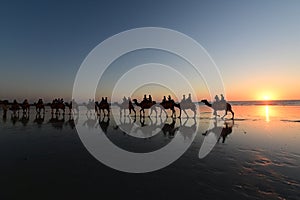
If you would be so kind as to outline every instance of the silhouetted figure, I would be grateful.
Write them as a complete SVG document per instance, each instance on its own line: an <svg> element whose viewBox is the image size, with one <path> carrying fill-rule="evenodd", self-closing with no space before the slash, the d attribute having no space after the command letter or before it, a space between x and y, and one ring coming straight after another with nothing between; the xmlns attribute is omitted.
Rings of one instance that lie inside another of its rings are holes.
<svg viewBox="0 0 300 200"><path fill-rule="evenodd" d="M166 96L164 96L162 102L166 102L167 100L166 101Z"/></svg>
<svg viewBox="0 0 300 200"><path fill-rule="evenodd" d="M217 104L220 100L217 94L215 97L215 101Z"/></svg>
<svg viewBox="0 0 300 200"><path fill-rule="evenodd" d="M145 93L143 100L143 101L147 101L147 98Z"/></svg>
<svg viewBox="0 0 300 200"><path fill-rule="evenodd" d="M170 95L168 95L168 101L171 101L172 99Z"/></svg>
<svg viewBox="0 0 300 200"><path fill-rule="evenodd" d="M221 101L225 101L225 99L223 95L224 94L219 95L221 96Z"/></svg>
<svg viewBox="0 0 300 200"><path fill-rule="evenodd" d="M152 97L153 96L149 95L149 101L152 102Z"/></svg>
<svg viewBox="0 0 300 200"><path fill-rule="evenodd" d="M191 94L189 92L189 95L187 99L186 100L187 103L192 103Z"/></svg>
<svg viewBox="0 0 300 200"><path fill-rule="evenodd" d="M183 97L182 102L185 102L186 100L186 98L184 94Z"/></svg>

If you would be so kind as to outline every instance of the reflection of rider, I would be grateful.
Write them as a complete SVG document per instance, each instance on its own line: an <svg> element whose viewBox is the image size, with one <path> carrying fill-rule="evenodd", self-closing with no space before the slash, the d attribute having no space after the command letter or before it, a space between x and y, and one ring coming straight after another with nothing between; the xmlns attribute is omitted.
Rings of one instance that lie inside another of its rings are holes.
<svg viewBox="0 0 300 200"><path fill-rule="evenodd" d="M183 97L182 101L185 102L186 100L185 95L183 95Z"/></svg>
<svg viewBox="0 0 300 200"><path fill-rule="evenodd" d="M225 99L223 95L224 94L219 95L221 96L221 101L225 101Z"/></svg>
<svg viewBox="0 0 300 200"><path fill-rule="evenodd" d="M149 101L152 102L152 97L153 96L149 95Z"/></svg>
<svg viewBox="0 0 300 200"><path fill-rule="evenodd" d="M126 102L127 100L125 96L123 98L123 102Z"/></svg>
<svg viewBox="0 0 300 200"><path fill-rule="evenodd" d="M168 101L171 101L172 100L170 95L168 95Z"/></svg>
<svg viewBox="0 0 300 200"><path fill-rule="evenodd" d="M166 102L166 96L164 96L162 102Z"/></svg>

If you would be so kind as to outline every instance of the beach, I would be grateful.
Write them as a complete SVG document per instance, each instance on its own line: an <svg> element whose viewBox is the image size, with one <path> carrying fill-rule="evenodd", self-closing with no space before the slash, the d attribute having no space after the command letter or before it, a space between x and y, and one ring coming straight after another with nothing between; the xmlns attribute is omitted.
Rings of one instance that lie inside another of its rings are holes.
<svg viewBox="0 0 300 200"><path fill-rule="evenodd" d="M10 117L10 112L6 119L1 119L0 157L2 161L0 166L2 187L1 196L8 198L39 197L78 197L107 196L114 198L152 199L157 198L161 199L198 197L202 199L234 198L245 199L297 199L300 194L300 177L299 173L300 155L299 138L300 122L300 105L234 105L235 121L231 120L229 115L225 120L212 118L211 109L200 104L196 119L183 117L175 120L175 127L179 127L179 131L172 136L169 132L157 131L151 136L143 136L143 132L134 132L130 135L126 134L126 126L135 123L137 127L141 125L139 115L134 123L130 117L119 116L119 122L113 117L98 118L93 115L87 115L81 107L80 118L76 120L76 116L52 117L48 108L43 120L36 116L35 112L32 108L28 119L20 114L19 118ZM166 145L176 138L180 138L187 142L191 141L191 145L179 159L162 169L153 172L138 174L127 173L118 171L103 164L93 157L85 148L76 131L75 124L85 127L89 130L102 130L110 141L128 151L141 152L153 151ZM213 148L204 158L199 158L199 151L209 130L218 127L222 129L231 129ZM149 127L154 124L158 129L167 124L172 124L172 119L162 119L153 116L143 122ZM112 111L118 112L118 108L112 105ZM214 127L208 127L211 123Z"/></svg>

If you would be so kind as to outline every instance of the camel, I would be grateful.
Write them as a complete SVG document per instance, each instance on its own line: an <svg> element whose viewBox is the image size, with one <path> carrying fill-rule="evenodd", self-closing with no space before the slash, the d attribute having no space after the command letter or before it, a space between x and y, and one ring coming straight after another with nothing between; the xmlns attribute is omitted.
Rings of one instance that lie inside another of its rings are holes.
<svg viewBox="0 0 300 200"><path fill-rule="evenodd" d="M28 113L29 113L30 109L30 105L26 99L25 99L23 103L20 105L23 111L23 114Z"/></svg>
<svg viewBox="0 0 300 200"><path fill-rule="evenodd" d="M166 113L165 109L170 109L172 112L171 117L175 117L176 119L176 116L175 107L179 108L180 112L178 119L179 118L181 117L181 105L177 103L174 102L174 100L167 100L169 101L164 101L159 104L161 105L163 109L161 109L160 116L161 116L162 111L164 111L166 115L167 119L168 118L167 111Z"/></svg>
<svg viewBox="0 0 300 200"><path fill-rule="evenodd" d="M86 106L87 110L86 114L90 113L91 116L92 112L92 111L94 108L96 113L97 111L97 106L94 101L94 100L89 99L88 103L85 103L84 101L83 105Z"/></svg>
<svg viewBox="0 0 300 200"><path fill-rule="evenodd" d="M5 118L7 114L7 112L9 108L8 104L9 106L9 104L8 100L3 100L1 101L0 102L0 106L3 111L3 117Z"/></svg>
<svg viewBox="0 0 300 200"><path fill-rule="evenodd" d="M71 115L74 108L75 111L76 109L76 113L79 113L79 110L78 105L74 100L72 101L69 102L71 103L65 102L65 106L68 107L69 111L69 115Z"/></svg>
<svg viewBox="0 0 300 200"><path fill-rule="evenodd" d="M36 106L36 111L39 115L41 112L42 109L44 114L45 112L45 106L42 99L39 99L37 103L34 103L35 108Z"/></svg>
<svg viewBox="0 0 300 200"><path fill-rule="evenodd" d="M20 106L17 102L18 101L14 100L13 103L12 103L10 108L9 108L13 113L14 115L19 114Z"/></svg>
<svg viewBox="0 0 300 200"><path fill-rule="evenodd" d="M53 111L56 110L55 112L57 114L59 113L59 109L61 109L63 112L63 116L65 113L65 104L62 102L54 102L54 101L48 105L51 107L51 114L55 113Z"/></svg>
<svg viewBox="0 0 300 200"><path fill-rule="evenodd" d="M105 117L105 115L109 116L110 110L110 106L108 102L106 102L108 101L102 98L101 102L100 103L96 102L95 103L95 108L98 116L102 115L101 114L101 110L103 113ZM107 110L107 114L105 114L105 110Z"/></svg>
<svg viewBox="0 0 300 200"><path fill-rule="evenodd" d="M114 104L120 108L120 116L122 115L122 111L124 111L124 117L126 113L126 109L130 110L129 111L129 115L130 115L132 110L133 110L135 116L136 114L136 112L133 105L131 101L125 101L120 104L118 102L114 102L116 103Z"/></svg>
<svg viewBox="0 0 300 200"><path fill-rule="evenodd" d="M196 106L193 102L185 100L183 100L180 102L180 106L183 111L188 118L190 117L188 115L186 111L187 110L191 109L189 110L193 111L194 115L193 119L194 118L196 117Z"/></svg>
<svg viewBox="0 0 300 200"><path fill-rule="evenodd" d="M205 100L201 100L201 102L205 104L206 106L211 107L214 111L215 118L217 115L217 111L221 110L225 110L225 113L223 117L221 118L224 118L227 114L228 111L232 113L232 118L230 119L234 119L234 113L232 109L232 106L228 103L226 101L222 102L224 101L217 102L211 103L213 104L209 103L205 98Z"/></svg>
<svg viewBox="0 0 300 200"><path fill-rule="evenodd" d="M155 101L143 100L143 101L139 103L138 101L137 103L137 99L133 99L133 101L135 104L136 105L140 107L141 107L140 112L140 116L145 116L145 109L150 109L152 114L152 111L155 111L156 115L157 113L156 107L158 106ZM143 111L143 115L141 114Z"/></svg>

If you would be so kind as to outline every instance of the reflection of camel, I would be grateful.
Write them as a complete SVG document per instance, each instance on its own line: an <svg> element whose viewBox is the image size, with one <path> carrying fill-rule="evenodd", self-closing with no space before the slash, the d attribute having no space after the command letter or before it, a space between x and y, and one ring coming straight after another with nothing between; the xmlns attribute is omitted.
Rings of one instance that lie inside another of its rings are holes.
<svg viewBox="0 0 300 200"><path fill-rule="evenodd" d="M176 116L175 107L179 108L180 111L179 118L181 117L181 105L174 102L174 100L167 100L169 101L164 101L159 104L164 108L161 109L160 116L161 116L162 111L164 111L166 115L166 117L168 117L167 112L166 113L165 109L170 109L172 112L171 117L175 117L176 119Z"/></svg>
<svg viewBox="0 0 300 200"><path fill-rule="evenodd" d="M197 125L196 118L193 118L193 124L191 126L187 126L187 122L191 119L187 119L183 124L184 125L180 125L180 132L183 136L185 140L187 138L191 140L193 136L196 132L197 128Z"/></svg>
<svg viewBox="0 0 300 200"><path fill-rule="evenodd" d="M97 124L97 119L95 115L93 119L92 116L91 116L87 114L86 113L87 119L83 124L83 126L86 126L90 129L94 129L96 124Z"/></svg>
<svg viewBox="0 0 300 200"><path fill-rule="evenodd" d="M207 100L203 100L200 102L203 102L206 106L211 107L214 111L213 115L217 116L217 111L220 110L225 110L225 113L223 117L221 118L224 118L227 114L228 111L232 113L232 118L230 119L234 119L234 113L232 109L232 106L228 103L225 101L214 102L213 104L209 103Z"/></svg>
<svg viewBox="0 0 300 200"><path fill-rule="evenodd" d="M107 134L107 132L109 125L110 120L109 116L105 116L101 117L100 115L98 122L100 124L98 124L104 133Z"/></svg>
<svg viewBox="0 0 300 200"><path fill-rule="evenodd" d="M218 139L218 143L221 138L222 138L222 143L224 143L228 135L232 133L232 129L234 125L234 120L230 120L233 122L230 124L226 121L224 121L225 128L224 126L217 126L217 121L214 122L214 128L208 130L204 133L201 135L203 135L207 136L206 135L212 132L213 133L217 135L219 134Z"/></svg>
<svg viewBox="0 0 300 200"><path fill-rule="evenodd" d="M97 114L98 115L100 116L101 114L101 110L103 113L105 117L105 115L109 116L110 110L110 106L108 102L106 102L108 101L102 98L101 102L100 103L96 102L95 101L96 108L95 106ZM105 110L107 110L107 114L106 115Z"/></svg>
<svg viewBox="0 0 300 200"><path fill-rule="evenodd" d="M163 133L165 136L174 137L176 133L179 129L181 127L175 127L176 122L174 118L172 119L172 123L169 124L167 123L166 122L162 128Z"/></svg>
<svg viewBox="0 0 300 200"><path fill-rule="evenodd" d="M122 110L124 113L124 117L126 114L126 109L130 110L129 111L129 114L130 116L132 109L134 113L136 116L136 112L133 105L131 101L125 101L120 104L118 102L114 102L116 103L114 104L120 108L120 117L122 114Z"/></svg>
<svg viewBox="0 0 300 200"><path fill-rule="evenodd" d="M34 103L35 108L36 106L36 111L37 113L41 113L41 111L42 109L44 114L45 112L45 107L42 99L39 99L37 103Z"/></svg>
<svg viewBox="0 0 300 200"><path fill-rule="evenodd" d="M48 122L49 123L55 128L57 129L61 129L59 130L63 129L63 124L64 126L65 119L64 115L62 115L62 119L61 117L60 119L58 114L53 115L55 114L52 113L51 118Z"/></svg>
<svg viewBox="0 0 300 200"><path fill-rule="evenodd" d="M29 114L27 113L23 113L22 118L21 116L20 122L25 126L28 124L29 120Z"/></svg>
<svg viewBox="0 0 300 200"><path fill-rule="evenodd" d="M78 120L78 115L76 119L73 118L72 115L69 115L69 119L65 122L65 125L71 127L69 128L74 129L76 124L77 124Z"/></svg>
<svg viewBox="0 0 300 200"><path fill-rule="evenodd" d="M157 111L156 108L158 105L157 106L155 101L143 100L143 101L139 103L138 101L137 103L137 99L133 99L133 101L137 106L141 107L140 112L140 116L146 116L145 115L145 109L149 109L151 110L151 114L154 110L157 115ZM143 111L143 115L142 114Z"/></svg>
<svg viewBox="0 0 300 200"><path fill-rule="evenodd" d="M196 105L192 102L190 100L190 102L186 100L182 100L180 104L181 108L187 117L189 117L186 111L187 110L191 109L189 110L193 111L194 115L194 119L196 116Z"/></svg>
<svg viewBox="0 0 300 200"><path fill-rule="evenodd" d="M43 113L42 115L39 113L37 113L35 119L34 118L34 123L37 123L38 127L40 128L44 121L44 117L45 118Z"/></svg>
<svg viewBox="0 0 300 200"><path fill-rule="evenodd" d="M119 123L116 127L115 125L115 129L119 129L117 128L121 129L124 134L129 133L130 133L135 125L134 124L136 121L136 114L133 118L133 121L132 118L129 116L126 117L125 115L123 118L123 122L121 117L120 115ZM129 120L126 120L127 119Z"/></svg>

